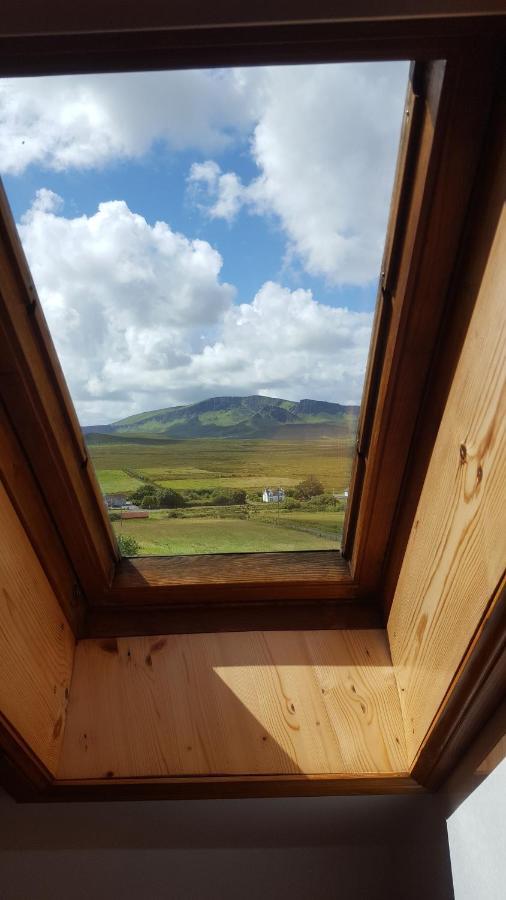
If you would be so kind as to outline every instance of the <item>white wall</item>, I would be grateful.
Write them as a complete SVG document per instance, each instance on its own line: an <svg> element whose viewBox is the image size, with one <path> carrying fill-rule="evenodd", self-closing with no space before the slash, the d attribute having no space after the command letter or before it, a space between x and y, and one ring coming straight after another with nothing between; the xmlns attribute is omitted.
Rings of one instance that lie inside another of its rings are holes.
<svg viewBox="0 0 506 900"><path fill-rule="evenodd" d="M0 792L0 900L134 900L269 900L273 898L304 900L450 900L453 896L444 816L435 797L369 797L210 801L17 805L10 797Z"/></svg>
<svg viewBox="0 0 506 900"><path fill-rule="evenodd" d="M460 806L448 820L448 832L455 896L456 900L504 900L506 894L506 758Z"/></svg>

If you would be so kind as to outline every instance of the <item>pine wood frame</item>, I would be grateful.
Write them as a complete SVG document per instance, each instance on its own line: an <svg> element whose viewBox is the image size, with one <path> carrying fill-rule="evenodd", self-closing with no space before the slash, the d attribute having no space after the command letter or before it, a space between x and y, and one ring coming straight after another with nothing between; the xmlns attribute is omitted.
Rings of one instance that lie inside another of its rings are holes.
<svg viewBox="0 0 506 900"><path fill-rule="evenodd" d="M118 561L114 541L61 372L8 209L0 217L0 444L1 476L75 635L99 637L227 630L378 627L385 621L434 439L465 330L452 307L452 291L473 202L504 34L504 17L443 19L307 26L263 26L251 31L224 29L175 33L20 38L9 46L28 53L23 64L8 51L1 72L9 74L49 71L93 71L106 68L104 53L115 60L111 68L145 68L148 62L182 65L263 62L401 58L412 55L427 63L413 70L409 107L411 126L406 128L389 230L372 353L370 359L344 547L345 559L335 558L329 573L329 554L276 555L274 560L236 555L199 561L200 573L188 575L188 560ZM426 740L412 773L393 779L346 779L346 792L406 791L439 785L498 702L504 675L502 607L497 602L483 623L455 677L450 698ZM31 750L2 722L0 769L21 796L50 798L128 796L209 796L340 792L343 788L336 779L234 779L176 783L55 786ZM262 578L261 563L276 563L273 578ZM420 304L425 291L430 293L430 306ZM219 572L224 565L231 568L225 581ZM473 310L464 310L464 325ZM154 43L163 47L152 57Z"/></svg>
<svg viewBox="0 0 506 900"><path fill-rule="evenodd" d="M62 605L79 634L142 633L167 630L311 627L360 627L378 625L388 605L389 562L400 558L410 522L400 531L394 525L415 456L423 451L428 422L420 422L420 410L440 348L438 341L452 297L448 291L465 222L488 113L500 42L490 36L491 20L480 21L484 36L471 47L466 32L471 22L457 20L457 35L444 19L437 37L417 38L425 56L446 51L446 62L418 63L412 70L389 225L345 531L342 556L334 551L120 560L87 452L6 200L2 193L0 232L2 271L0 310L0 348L7 373L2 380L1 402L11 448L17 442L17 471L3 475L57 589ZM318 57L314 57L314 31L294 26L283 33L297 59L373 59L399 56L398 25L382 26L391 36L382 38L380 49L359 33L350 44L347 30L332 34L332 51L318 25ZM279 29L249 31L247 61L285 61L276 39ZM208 33L190 32L200 45L206 39L205 64L222 64L230 28ZM93 44L86 62L68 64L67 70L104 68L100 35L86 39ZM194 64L194 50L183 60L173 49L174 33L166 34L165 62L179 66ZM51 64L58 72L58 53L67 39L51 37L51 47L37 71ZM40 36L22 40L44 50L48 39ZM41 538L50 526L54 537L50 550ZM128 57L133 68L141 64L133 50ZM13 71L9 53L0 71ZM146 35L136 36L141 49ZM404 46L411 50L412 42L404 37ZM443 396L448 385L438 383ZM417 498L410 480L410 496ZM32 71L27 61L23 72Z"/></svg>

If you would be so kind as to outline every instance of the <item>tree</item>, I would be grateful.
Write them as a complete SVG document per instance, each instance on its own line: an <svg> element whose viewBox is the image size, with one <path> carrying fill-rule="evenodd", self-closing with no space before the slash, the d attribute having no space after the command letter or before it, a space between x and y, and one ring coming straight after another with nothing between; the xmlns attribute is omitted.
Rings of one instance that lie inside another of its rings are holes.
<svg viewBox="0 0 506 900"><path fill-rule="evenodd" d="M117 538L118 545L121 555L127 557L136 556L139 554L140 546L137 540L133 536L120 534Z"/></svg>
<svg viewBox="0 0 506 900"><path fill-rule="evenodd" d="M301 503L297 500L292 497L287 497L283 503L283 509L288 511L292 510L301 509Z"/></svg>
<svg viewBox="0 0 506 900"><path fill-rule="evenodd" d="M246 504L246 492L243 490L229 490L225 489L215 491L210 497L210 505L219 506L242 505Z"/></svg>
<svg viewBox="0 0 506 900"><path fill-rule="evenodd" d="M239 489L231 491L231 505L244 505L246 502L246 491Z"/></svg>
<svg viewBox="0 0 506 900"><path fill-rule="evenodd" d="M131 493L129 498L131 502L137 505L141 505L145 497L153 495L157 493L157 487L152 484L148 483L139 486L133 493Z"/></svg>
<svg viewBox="0 0 506 900"><path fill-rule="evenodd" d="M322 484L316 476L311 474L303 481L298 484L294 489L295 497L301 500L307 500L313 497L324 493L324 488Z"/></svg>
<svg viewBox="0 0 506 900"><path fill-rule="evenodd" d="M181 494L170 488L155 489L144 493L140 499L140 506L144 509L165 509L180 508L185 506L185 501Z"/></svg>
<svg viewBox="0 0 506 900"><path fill-rule="evenodd" d="M153 493L149 493L144 495L140 501L140 505L142 509L156 509L160 508L159 498L158 491Z"/></svg>
<svg viewBox="0 0 506 900"><path fill-rule="evenodd" d="M163 488L158 493L158 498L159 508L166 508L170 509L177 508L181 508L185 506L185 501L182 495L173 489L169 488Z"/></svg>

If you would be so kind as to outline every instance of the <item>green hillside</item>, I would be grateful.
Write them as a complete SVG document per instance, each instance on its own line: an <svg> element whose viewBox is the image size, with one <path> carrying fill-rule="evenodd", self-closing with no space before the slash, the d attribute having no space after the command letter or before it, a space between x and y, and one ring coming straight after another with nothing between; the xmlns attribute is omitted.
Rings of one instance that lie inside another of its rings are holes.
<svg viewBox="0 0 506 900"><path fill-rule="evenodd" d="M163 439L218 438L246 439L251 438L285 438L289 435L302 435L304 431L318 430L319 434L326 431L330 434L346 436L355 432L359 407L306 399L297 402L262 396L241 397L215 397L190 405L156 410L131 416L108 425L85 427L83 431L91 441L94 433L105 434L111 436L156 436Z"/></svg>

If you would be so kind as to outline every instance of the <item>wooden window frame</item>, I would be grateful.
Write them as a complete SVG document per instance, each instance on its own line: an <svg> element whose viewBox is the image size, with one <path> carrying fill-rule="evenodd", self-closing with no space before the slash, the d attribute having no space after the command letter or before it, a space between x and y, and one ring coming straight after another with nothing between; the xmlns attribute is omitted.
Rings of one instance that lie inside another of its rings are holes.
<svg viewBox="0 0 506 900"><path fill-rule="evenodd" d="M120 559L79 426L4 193L0 197L0 475L77 637L198 631L356 627L377 627L384 624L431 449L464 330L452 318L452 285L469 209L499 63L504 17L329 24L292 24L246 27L60 35L34 35L0 40L0 76L171 67L416 58L411 75L359 429L342 551ZM439 362L451 354L444 373ZM437 404L428 403L436 391Z"/></svg>
<svg viewBox="0 0 506 900"><path fill-rule="evenodd" d="M32 648L21 640L12 682L3 693L11 706L0 711L0 778L19 799L46 800L417 792L438 789L477 739L487 752L503 733L504 719L495 714L504 692L504 576L491 595L483 595L479 621L459 635L462 651L406 771L309 774L260 774L122 778L107 770L95 779L59 780L14 715L19 711L31 725L34 714L51 712L47 743L51 747L66 735L66 699L79 698L83 685L68 643L83 637L95 637L108 664L118 656L120 636L235 630L301 629L293 638L304 645L309 629L370 628L390 658L401 700L403 681L386 621L432 451L475 303L476 290L461 291L467 242L473 253L481 213L497 168L498 122L505 121L493 104L504 82L499 67L505 32L505 16L396 16L380 22L363 21L354 3L345 22L290 23L238 26L167 28L131 23L124 30L100 28L101 5L90 0L88 32L76 26L72 4L59 13L70 18L58 34L39 34L32 20L31 34L0 38L0 75L198 65L415 58L422 64L413 70L409 114L399 166L403 176L394 195L353 477L354 490L346 527L343 559L321 554L213 557L214 569L202 557L120 561L79 427L4 197L0 219L0 478L30 559L39 576L27 589L15 566L6 566L16 600L6 604L7 639L32 634ZM163 652L159 636L131 668L147 684L157 673L150 652ZM445 646L425 629L426 607L408 625L419 644ZM355 693L341 658L335 687ZM489 251L488 232L480 237L477 267ZM398 590L393 610L412 608ZM143 15L145 10L133 3L127 15ZM335 639L353 642L363 636L351 633ZM295 0L291 10L294 20L304 7ZM51 674L40 674L52 653ZM272 566L269 580L258 562ZM43 9L51 31L51 10ZM284 665L281 653L271 664ZM130 649L122 662L130 668Z"/></svg>

